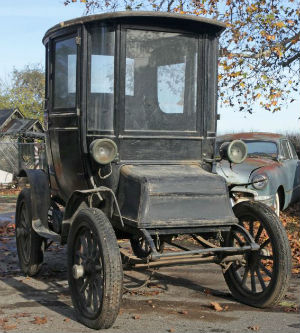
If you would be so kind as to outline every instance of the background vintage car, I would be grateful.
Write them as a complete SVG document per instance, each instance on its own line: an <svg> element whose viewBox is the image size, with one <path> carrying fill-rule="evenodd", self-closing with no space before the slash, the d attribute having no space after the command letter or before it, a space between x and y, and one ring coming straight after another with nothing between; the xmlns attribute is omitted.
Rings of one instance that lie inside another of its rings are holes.
<svg viewBox="0 0 300 333"><path fill-rule="evenodd" d="M278 215L280 210L284 210L292 202L300 200L300 163L294 147L290 141L284 135L269 133L252 133L240 133L223 135L217 138L217 142L216 151L219 152L219 147L225 142L240 139L246 143L248 150L248 156L244 162L240 164L231 165L227 160L220 161L216 166L216 172L220 175L224 177L231 186L237 185L233 187L234 196L236 203L243 200L257 200L273 207ZM254 181L254 184L248 184Z"/></svg>

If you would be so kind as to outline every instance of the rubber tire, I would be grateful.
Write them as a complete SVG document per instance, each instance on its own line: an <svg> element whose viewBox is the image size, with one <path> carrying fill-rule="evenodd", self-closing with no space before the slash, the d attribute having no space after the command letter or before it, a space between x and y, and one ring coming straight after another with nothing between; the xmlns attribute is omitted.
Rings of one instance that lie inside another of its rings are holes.
<svg viewBox="0 0 300 333"><path fill-rule="evenodd" d="M237 218L239 218L249 213L258 217L263 222L264 226L268 233L273 247L274 265L274 273L275 275L266 290L256 296L252 295L241 288L239 283L235 280L231 269L229 268L224 275L225 280L234 298L245 304L260 308L271 307L277 304L284 296L288 288L291 274L291 251L286 232L282 224L273 209L259 202L245 201L246 202L241 202L233 207L233 210Z"/></svg>
<svg viewBox="0 0 300 333"><path fill-rule="evenodd" d="M123 283L123 274L120 253L115 233L107 217L101 210L94 208L87 208L79 211L71 227L70 233L68 237L67 251L68 255L68 275L69 285L71 292L72 301L78 317L79 321L88 327L94 329L103 329L110 328L114 323L119 312L122 297ZM72 274L73 260L73 255L72 251L77 231L83 226L87 226L97 235L100 242L101 249L100 249L104 270L104 285L102 307L98 317L91 319L84 316L80 310L80 303L79 303L73 282Z"/></svg>
<svg viewBox="0 0 300 333"><path fill-rule="evenodd" d="M29 188L24 188L19 194L17 201L16 208L16 216L15 220L16 226L16 233L20 222L20 218L21 208L23 204L26 205L27 217L30 222L31 220L31 226L30 230L31 234L30 255L29 261L26 263L24 260L22 253L22 247L20 242L20 238L16 236L16 244L20 267L24 274L30 276L34 276L38 274L42 266L44 254L44 250L45 240L34 231L32 227L32 213L31 192Z"/></svg>

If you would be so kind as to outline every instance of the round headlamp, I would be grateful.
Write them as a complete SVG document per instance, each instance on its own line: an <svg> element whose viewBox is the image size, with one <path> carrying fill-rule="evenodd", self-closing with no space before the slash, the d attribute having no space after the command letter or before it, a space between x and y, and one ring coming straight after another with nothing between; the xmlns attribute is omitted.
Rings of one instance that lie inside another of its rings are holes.
<svg viewBox="0 0 300 333"><path fill-rule="evenodd" d="M115 142L109 139L95 139L90 145L90 152L96 162L100 164L105 165L111 163L116 157L118 153L117 144L116 146Z"/></svg>
<svg viewBox="0 0 300 333"><path fill-rule="evenodd" d="M225 142L221 145L220 150L220 156L227 159L232 163L239 164L243 162L246 158L248 152L246 144L241 140L234 140L231 142Z"/></svg>
<svg viewBox="0 0 300 333"><path fill-rule="evenodd" d="M267 176L263 174L258 174L260 175L255 175L253 176L251 181L252 185L255 189L261 190L261 189L265 188L268 182L268 178Z"/></svg>

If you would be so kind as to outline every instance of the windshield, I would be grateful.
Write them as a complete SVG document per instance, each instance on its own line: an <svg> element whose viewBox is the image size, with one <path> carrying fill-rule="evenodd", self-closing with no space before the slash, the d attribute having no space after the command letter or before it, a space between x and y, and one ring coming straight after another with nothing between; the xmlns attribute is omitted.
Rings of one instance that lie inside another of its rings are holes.
<svg viewBox="0 0 300 333"><path fill-rule="evenodd" d="M269 157L276 158L278 153L276 143L272 142L264 141L245 141L246 144L248 149L248 155L251 157L259 156L262 157L266 156Z"/></svg>
<svg viewBox="0 0 300 333"><path fill-rule="evenodd" d="M265 141L255 141L251 140L247 141L248 140L241 140L247 145L248 153L248 157L266 157L277 158L278 154L278 150L277 145L275 142ZM221 145L225 142L223 141L218 141L216 145L216 156L219 156L219 152Z"/></svg>
<svg viewBox="0 0 300 333"><path fill-rule="evenodd" d="M125 130L134 131L196 131L197 71L198 45L198 39L194 36L177 33L172 33L151 31L135 30L128 29L126 35L126 67L125 90Z"/></svg>

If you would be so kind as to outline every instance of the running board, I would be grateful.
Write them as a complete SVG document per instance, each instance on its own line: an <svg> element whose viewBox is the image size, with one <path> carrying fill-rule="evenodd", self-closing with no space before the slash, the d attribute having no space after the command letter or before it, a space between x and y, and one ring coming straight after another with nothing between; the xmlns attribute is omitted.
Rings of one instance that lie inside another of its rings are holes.
<svg viewBox="0 0 300 333"><path fill-rule="evenodd" d="M35 232L40 236L44 238L49 239L52 241L57 242L61 242L61 236L58 234L52 231L48 228L47 228L42 224L41 220L37 219L32 221L32 226Z"/></svg>

